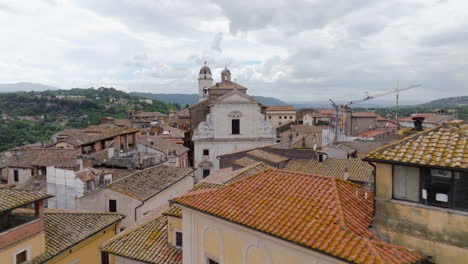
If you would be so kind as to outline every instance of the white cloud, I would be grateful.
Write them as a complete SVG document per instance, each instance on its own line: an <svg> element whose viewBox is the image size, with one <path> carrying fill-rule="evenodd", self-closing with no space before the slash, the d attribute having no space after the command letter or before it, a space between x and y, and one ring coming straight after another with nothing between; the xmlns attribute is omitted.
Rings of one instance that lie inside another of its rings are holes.
<svg viewBox="0 0 468 264"><path fill-rule="evenodd" d="M408 92L408 96L419 96L427 100L446 96L465 95L468 84L468 38L466 32L468 24L468 2L452 0L443 1L431 0L354 1L296 0L285 1L169 0L31 0L26 2L4 0L0 5L0 21L2 25L0 47L0 79L3 83L29 81L66 88L110 85L128 91L196 93L197 70L207 61L216 77L225 65L231 68L234 79L248 87L251 94L277 97L284 100L321 100L329 98L346 99L358 97L366 91L373 93L393 87L399 79L402 86L422 82L424 88Z"/></svg>

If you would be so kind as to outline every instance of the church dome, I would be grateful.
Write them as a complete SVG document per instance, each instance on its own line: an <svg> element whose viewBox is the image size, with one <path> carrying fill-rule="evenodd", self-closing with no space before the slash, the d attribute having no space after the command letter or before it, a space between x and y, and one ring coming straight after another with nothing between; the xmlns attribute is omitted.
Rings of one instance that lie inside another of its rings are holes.
<svg viewBox="0 0 468 264"><path fill-rule="evenodd" d="M223 74L229 74L230 76L231 73L229 69L227 69L227 67L220 73Z"/></svg>
<svg viewBox="0 0 468 264"><path fill-rule="evenodd" d="M221 80L224 81L231 81L231 73L227 68L226 66L225 68L221 73Z"/></svg>
<svg viewBox="0 0 468 264"><path fill-rule="evenodd" d="M211 74L211 71L209 67L205 65L206 66L204 66L201 68L199 73L202 74Z"/></svg>

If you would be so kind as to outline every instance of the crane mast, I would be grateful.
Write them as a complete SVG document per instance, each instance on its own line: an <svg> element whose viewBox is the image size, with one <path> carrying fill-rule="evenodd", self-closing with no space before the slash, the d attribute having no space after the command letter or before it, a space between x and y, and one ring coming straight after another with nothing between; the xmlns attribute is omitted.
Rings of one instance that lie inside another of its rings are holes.
<svg viewBox="0 0 468 264"><path fill-rule="evenodd" d="M395 88L379 94L373 95L365 94L367 95L363 98L351 101L348 102L339 106L331 99L330 100L335 110L335 117L333 121L334 131L334 142L338 142L338 134L344 134L344 124L340 124L343 120L344 112L349 106L355 104L370 100L384 96L392 94L396 94L396 105L397 109L396 116L397 128L398 126L398 118L399 96L399 92L406 91L420 86L423 84L412 85L404 88Z"/></svg>

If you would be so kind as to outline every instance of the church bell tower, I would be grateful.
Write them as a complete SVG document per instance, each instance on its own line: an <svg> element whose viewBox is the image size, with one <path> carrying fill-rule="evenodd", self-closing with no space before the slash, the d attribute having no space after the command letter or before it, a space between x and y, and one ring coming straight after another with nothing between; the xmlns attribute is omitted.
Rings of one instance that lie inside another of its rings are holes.
<svg viewBox="0 0 468 264"><path fill-rule="evenodd" d="M204 100L208 99L208 88L212 86L213 84L212 74L210 68L206 65L206 61L205 64L200 70L199 73L198 83L199 95L198 102L204 101Z"/></svg>

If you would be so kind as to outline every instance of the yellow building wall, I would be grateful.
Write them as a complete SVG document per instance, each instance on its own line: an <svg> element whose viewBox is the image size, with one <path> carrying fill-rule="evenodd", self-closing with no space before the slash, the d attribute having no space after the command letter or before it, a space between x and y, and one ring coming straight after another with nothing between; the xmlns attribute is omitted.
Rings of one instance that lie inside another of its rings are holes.
<svg viewBox="0 0 468 264"><path fill-rule="evenodd" d="M175 232L176 230L181 232L183 231L182 226L182 219L177 217L169 216L168 217L168 242L170 245L175 246Z"/></svg>
<svg viewBox="0 0 468 264"><path fill-rule="evenodd" d="M388 237L391 243L408 247L413 248L433 257L433 261L439 264L450 263L468 263L468 213L460 211L429 206L420 203L392 200L392 165L376 163L376 206L374 220L374 227L381 233Z"/></svg>
<svg viewBox="0 0 468 264"><path fill-rule="evenodd" d="M99 248L103 243L111 238L117 234L115 230L117 230L119 225L115 224L75 246L72 249L57 256L47 262L49 264L69 264L74 262L82 264L100 264L101 260L101 252ZM113 255L109 255L110 263L115 263L115 259Z"/></svg>
<svg viewBox="0 0 468 264"><path fill-rule="evenodd" d="M205 263L203 258L210 257L217 261L221 261L223 255L225 264L240 264L244 263L243 251L246 249L246 264L265 264L269 263L274 264L314 264L319 263L323 264L336 263L346 263L336 259L320 254L304 248L297 248L284 245L292 243L285 242L277 243L275 238L268 236L258 236L256 231L247 231L241 228L237 229L235 225L221 224L215 229L207 228L215 225L209 221L204 221L204 217L198 217L196 226L197 246L196 252L197 256L197 263ZM252 245L252 241L263 241ZM203 244L203 248L199 247Z"/></svg>
<svg viewBox="0 0 468 264"><path fill-rule="evenodd" d="M29 249L30 259L34 258L41 254L45 251L45 232L41 232L37 234L3 249L0 249L0 264L13 264L15 259L16 254L24 250Z"/></svg>

